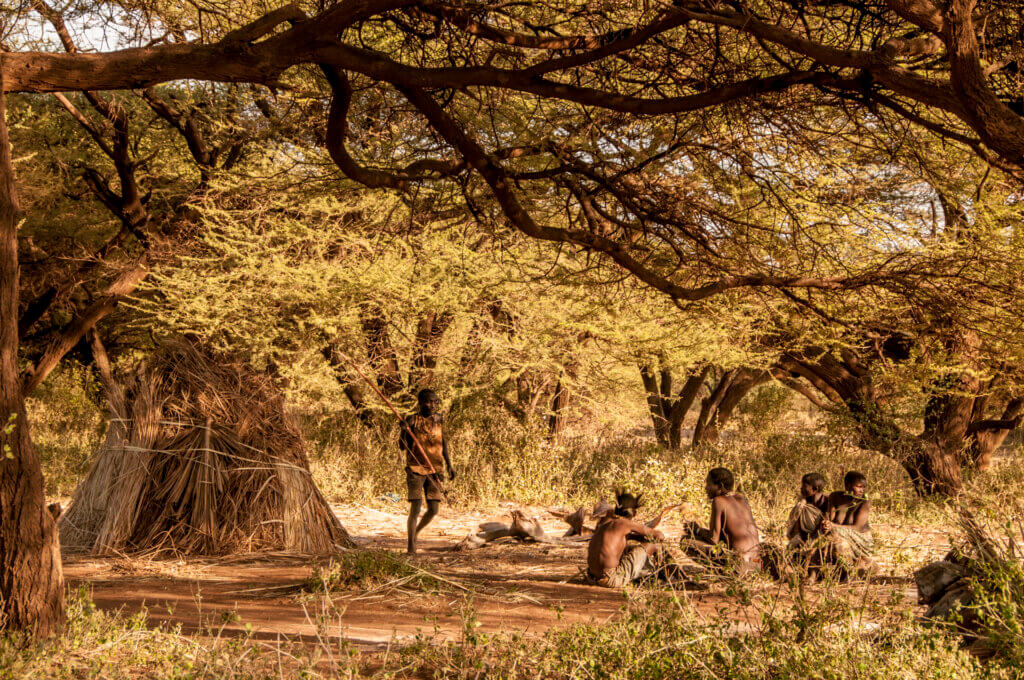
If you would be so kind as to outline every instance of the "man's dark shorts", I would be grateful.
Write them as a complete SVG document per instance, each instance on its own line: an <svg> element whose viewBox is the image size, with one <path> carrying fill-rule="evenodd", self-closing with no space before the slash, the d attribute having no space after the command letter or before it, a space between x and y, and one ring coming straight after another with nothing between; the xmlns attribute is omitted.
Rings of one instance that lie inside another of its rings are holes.
<svg viewBox="0 0 1024 680"><path fill-rule="evenodd" d="M406 471L406 476L409 501L417 500L442 501L442 492L439 478L437 474L429 475L423 475L413 472L407 466Z"/></svg>

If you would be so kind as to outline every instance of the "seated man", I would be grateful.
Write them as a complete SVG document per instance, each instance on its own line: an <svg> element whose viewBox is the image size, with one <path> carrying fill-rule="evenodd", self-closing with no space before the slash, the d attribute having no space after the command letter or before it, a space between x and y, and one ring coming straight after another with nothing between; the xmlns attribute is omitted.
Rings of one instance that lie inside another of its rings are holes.
<svg viewBox="0 0 1024 680"><path fill-rule="evenodd" d="M870 501L865 497L867 484L866 478L862 473L851 471L844 476L844 491L835 491L828 496L826 518L822 524L822 532L826 540L822 553L822 561L837 564L847 569L871 566L874 543L869 522Z"/></svg>
<svg viewBox="0 0 1024 680"><path fill-rule="evenodd" d="M804 475L801 481L800 499L791 511L789 516L786 537L788 541L787 550L791 553L799 550L820 535L822 525L828 509L828 500L823 491L826 481L820 473L809 473Z"/></svg>
<svg viewBox="0 0 1024 680"><path fill-rule="evenodd" d="M662 547L656 543L627 547L627 540L661 541L665 536L659 531L647 527L623 515L629 514L629 510L617 507L598 519L598 524L588 544L588 560L587 581L593 584L611 588L620 588L639 579L644 575L646 565L656 566Z"/></svg>
<svg viewBox="0 0 1024 680"><path fill-rule="evenodd" d="M705 486L706 493L711 502L710 528L703 528L692 521L684 530L680 546L692 559L706 565L723 566L735 565L740 573L760 570L760 544L759 533L748 502L744 496L733 491L734 485L734 475L726 468L714 468L708 474Z"/></svg>

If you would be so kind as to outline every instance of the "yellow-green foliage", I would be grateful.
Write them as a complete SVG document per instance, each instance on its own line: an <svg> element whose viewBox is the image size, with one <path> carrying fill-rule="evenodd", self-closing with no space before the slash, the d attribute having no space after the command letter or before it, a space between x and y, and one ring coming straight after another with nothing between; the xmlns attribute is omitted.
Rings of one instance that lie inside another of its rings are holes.
<svg viewBox="0 0 1024 680"><path fill-rule="evenodd" d="M70 593L67 602L68 623L62 634L50 640L26 642L16 636L0 636L0 680L20 680L26 678L39 678L47 680L76 680L82 678L103 678L107 680L132 680L142 678L183 680L189 678L216 677L233 677L242 680L277 677L281 656L251 640L210 638L204 642L182 635L177 628L150 628L145 610L131 616L104 613L96 608L85 588ZM295 669L291 654L287 667ZM298 666L309 667L310 663L299 661Z"/></svg>
<svg viewBox="0 0 1024 680"><path fill-rule="evenodd" d="M462 604L463 636L457 641L439 641L424 634L411 644L392 644L387 654L359 656L329 623L335 614L330 608L315 615L316 643L262 642L250 636L233 637L219 633L220 622L214 622L201 637L186 637L176 628L152 627L145 611L130 617L98 611L82 589L69 596L68 624L62 636L43 641L0 636L0 680L18 680L31 677L58 680L99 677L115 680L144 678L178 680L219 677L247 680L298 677L314 680L370 678L385 680L408 678L462 679L466 678L582 680L629 678L639 680L710 680L730 677L744 680L1007 680L1018 677L1019 668L1001 658L984 665L959 649L956 637L940 629L921 629L908 610L887 602L867 613L839 598L800 602L795 611L767 597L754 598L749 622L736 626L701 615L682 598L665 592L629 602L621 615L603 624L579 625L527 637L517 633L481 633L470 598Z"/></svg>
<svg viewBox="0 0 1024 680"><path fill-rule="evenodd" d="M87 370L68 363L50 375L26 402L32 440L42 462L47 496L69 496L86 470L89 458L98 448L106 427L106 415L99 405L98 384Z"/></svg>
<svg viewBox="0 0 1024 680"><path fill-rule="evenodd" d="M556 680L602 680L616 678L636 680L708 680L724 678L743 680L966 680L1015 677L1015 668L998 665L984 666L960 649L955 636L919 627L907 610L885 614L882 623L864 627L861 613L842 601L825 598L795 614L761 601L749 623L737 626L700 615L679 597L647 597L628 605L624 616L602 625L579 625L563 630L551 630L538 640L515 635L489 635L478 632L471 617L459 644L436 645L426 641L402 650L403 660L419 673L434 678L486 677L501 680L540 678Z"/></svg>
<svg viewBox="0 0 1024 680"><path fill-rule="evenodd" d="M303 590L309 592L324 592L329 593L339 590L358 587L364 589L382 588L396 586L413 587L423 590L437 591L442 582L428 571L414 564L404 557L391 551L378 549L366 550L348 550L325 565L315 565L310 576L303 584Z"/></svg>

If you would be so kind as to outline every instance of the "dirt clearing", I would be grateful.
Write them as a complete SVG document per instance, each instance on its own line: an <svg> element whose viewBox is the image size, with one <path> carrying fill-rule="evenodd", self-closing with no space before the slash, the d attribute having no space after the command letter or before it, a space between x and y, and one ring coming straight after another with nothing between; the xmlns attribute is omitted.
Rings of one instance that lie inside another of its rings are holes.
<svg viewBox="0 0 1024 680"><path fill-rule="evenodd" d="M447 550L483 521L508 521L505 507L489 513L459 513L447 507L421 536L421 553L412 562L439 579L440 588L423 590L402 586L354 589L332 593L328 602L323 594L299 592L299 586L312 575L310 559L273 552L220 558L155 559L133 556L106 558L71 556L65 562L65 575L72 586L86 585L100 609L130 613L146 609L152 624L180 625L183 633L194 634L215 630L228 637L250 633L260 639L314 639L319 635L339 636L364 649L411 641L418 635L454 640L462 633L464 616L472 611L481 631L539 634L552 627L601 622L617 615L629 594L581 584L579 576L585 564L585 542L573 546L505 543L463 553ZM919 527L875 525L881 571L871 584L856 583L840 587L852 597L885 600L897 594L914 603L913 585L908 577L913 568L941 554L948 540L940 532ZM405 548L404 504L396 504L390 512L354 505L332 506L344 526L363 547L400 551ZM739 629L755 622L756 613L739 603L739 598L713 583L705 590L681 593L701 614L728 617ZM539 508L525 508L540 518L549 535L561 535L566 525ZM679 536L678 516L660 526L670 539ZM765 580L752 583L753 591L779 591L778 586Z"/></svg>

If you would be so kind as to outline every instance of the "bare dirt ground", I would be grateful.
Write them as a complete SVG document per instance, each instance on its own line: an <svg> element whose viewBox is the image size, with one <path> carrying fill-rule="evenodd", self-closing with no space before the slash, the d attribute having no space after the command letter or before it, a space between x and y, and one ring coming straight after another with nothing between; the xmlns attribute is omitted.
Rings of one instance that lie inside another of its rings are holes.
<svg viewBox="0 0 1024 680"><path fill-rule="evenodd" d="M333 608L320 596L297 593L298 587L311 573L310 558L276 554L256 554L220 558L152 559L136 556L105 558L67 556L64 575L72 586L86 584L98 608L134 613L146 608L151 623L180 625L183 633L233 635L249 633L260 639L315 640L318 635L340 636L362 649L410 641L418 635L455 640L463 629L463 615L471 606L482 631L539 634L552 627L605 621L619 613L630 593L583 585L579 576L585 565L585 542L572 546L509 543L458 553L448 549L484 521L508 521L508 507L489 513L465 513L446 507L421 536L421 552L414 562L444 580L438 593L405 588L359 589L332 594ZM914 603L911 570L943 553L949 542L941 532L921 527L875 524L880 571L869 585L854 583L844 587L852 597L886 600L901 592L910 606ZM333 506L340 520L362 546L402 552L405 544L404 503L387 512L354 505ZM713 583L704 590L682 593L704 616L725 616L741 629L757 620L755 614ZM566 526L541 508L524 508L541 519L549 535L560 536ZM660 525L670 539L678 537L683 517L676 516ZM753 583L753 589L775 590L779 587L765 580Z"/></svg>

